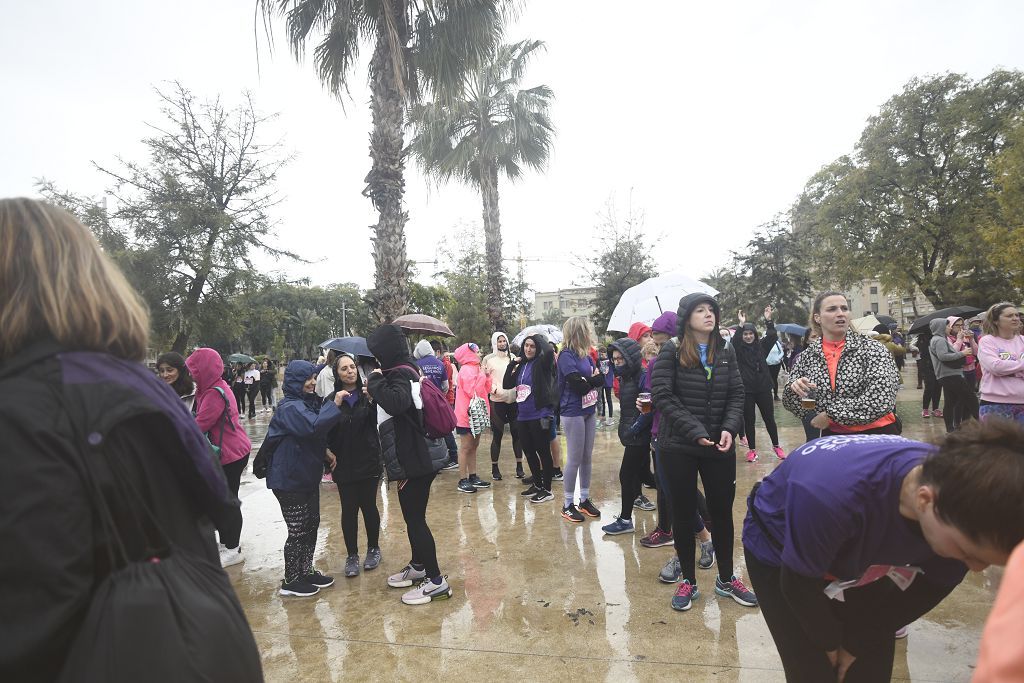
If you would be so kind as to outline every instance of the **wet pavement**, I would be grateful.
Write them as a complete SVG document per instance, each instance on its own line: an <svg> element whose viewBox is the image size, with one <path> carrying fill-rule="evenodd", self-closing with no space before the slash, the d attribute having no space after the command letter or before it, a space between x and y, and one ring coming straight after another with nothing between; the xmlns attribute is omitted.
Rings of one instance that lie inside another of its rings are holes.
<svg viewBox="0 0 1024 683"><path fill-rule="evenodd" d="M440 472L431 491L428 520L437 542L439 563L454 591L453 599L409 607L399 601L403 589L389 589L385 578L409 562L409 547L394 485L381 491L381 567L348 580L342 575L346 551L341 534L339 500L334 484L321 486L321 521L315 565L338 581L312 598L282 598L277 592L283 569L282 547L287 533L275 498L248 470L242 480L244 562L228 570L256 637L268 681L439 680L448 676L477 679L496 673L526 680L783 681L782 666L760 613L704 590L690 611L678 614L668 605L675 586L660 583L656 576L673 551L671 547L647 549L638 540L654 528L656 512L634 511L635 534L605 537L599 529L619 512L618 469L622 450L613 428L597 431L591 492L603 519L574 525L560 518L561 485L555 481L555 501L532 505L519 495L523 487L515 478L510 439L506 435L499 464L506 479L473 496L456 492L457 472ZM998 586L1000 569L972 575L932 613L910 626L910 637L897 643L893 681L969 681L982 627ZM908 386L900 390L898 407L908 437L932 441L944 434L942 420L920 418L920 391ZM746 463L740 447L735 518L745 515L745 493L779 463L768 450L755 465ZM776 402L782 445L787 451L804 441L800 424ZM256 445L263 439L270 416L262 413L245 425ZM489 433L481 439L479 474L489 480ZM745 575L743 553L737 536L736 573ZM705 586L713 581L715 569L697 575ZM365 553L365 534L360 521L360 553ZM768 444L767 434L759 427L758 442ZM653 501L657 492L644 490ZM904 375L914 382L913 369Z"/></svg>

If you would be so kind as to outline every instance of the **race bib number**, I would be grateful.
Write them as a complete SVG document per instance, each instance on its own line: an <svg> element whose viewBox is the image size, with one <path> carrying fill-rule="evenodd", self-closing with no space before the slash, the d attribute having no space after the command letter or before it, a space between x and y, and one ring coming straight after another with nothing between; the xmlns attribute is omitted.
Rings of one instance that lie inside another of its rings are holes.
<svg viewBox="0 0 1024 683"><path fill-rule="evenodd" d="M598 389L593 389L582 397L582 408L587 408L593 406L597 403L598 397Z"/></svg>
<svg viewBox="0 0 1024 683"><path fill-rule="evenodd" d="M531 395L532 389L530 385L521 384L516 387L516 403L522 403Z"/></svg>

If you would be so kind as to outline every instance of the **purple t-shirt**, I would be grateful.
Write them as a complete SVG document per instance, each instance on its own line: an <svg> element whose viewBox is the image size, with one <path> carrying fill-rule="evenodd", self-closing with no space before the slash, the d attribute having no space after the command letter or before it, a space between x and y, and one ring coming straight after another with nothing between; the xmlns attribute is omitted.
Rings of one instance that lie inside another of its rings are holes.
<svg viewBox="0 0 1024 683"><path fill-rule="evenodd" d="M447 381L447 374L442 361L434 356L423 356L416 361L419 366L423 371L424 375L428 378L440 389L445 381Z"/></svg>
<svg viewBox="0 0 1024 683"><path fill-rule="evenodd" d="M931 445L890 435L839 435L817 439L798 448L763 480L754 505L769 534L782 544L781 554L747 512L743 529L743 546L758 559L771 566L785 566L804 577L832 577L844 580L858 579L872 565L912 566L921 568L930 579L948 587L959 584L968 570L963 563L936 555L922 536L918 525L899 514L899 490L906 475L935 449Z"/></svg>
<svg viewBox="0 0 1024 683"><path fill-rule="evenodd" d="M571 389L566 381L566 376L578 371L585 379L591 378L594 367L593 362L589 355L581 358L571 349L566 348L559 354L557 363L558 373L558 385L561 389L560 404L560 417L592 416L596 411L597 389L586 396L581 396ZM589 405L583 408L583 402L586 397Z"/></svg>
<svg viewBox="0 0 1024 683"><path fill-rule="evenodd" d="M522 368L519 382L519 386L527 386L531 387L531 392L524 400L519 401L517 396L518 413L517 416L517 421L522 422L539 419L552 416L553 412L551 406L546 406L538 410L536 406L535 398L532 394L533 369L534 361L530 360Z"/></svg>

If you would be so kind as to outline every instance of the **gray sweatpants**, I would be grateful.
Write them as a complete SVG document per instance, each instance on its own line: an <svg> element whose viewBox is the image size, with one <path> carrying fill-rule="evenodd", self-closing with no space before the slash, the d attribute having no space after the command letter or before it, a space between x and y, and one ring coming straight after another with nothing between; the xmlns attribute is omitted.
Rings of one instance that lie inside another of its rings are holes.
<svg viewBox="0 0 1024 683"><path fill-rule="evenodd" d="M589 498L592 467L592 458L595 441L596 421L594 414L586 416L561 416L561 423L566 439L566 451L563 471L564 475L563 486L566 507L573 503L577 476L579 476L580 502Z"/></svg>

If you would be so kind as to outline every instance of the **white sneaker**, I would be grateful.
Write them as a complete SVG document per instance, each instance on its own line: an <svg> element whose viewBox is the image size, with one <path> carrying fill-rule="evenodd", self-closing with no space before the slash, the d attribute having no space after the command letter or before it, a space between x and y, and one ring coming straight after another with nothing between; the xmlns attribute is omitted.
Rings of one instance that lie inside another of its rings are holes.
<svg viewBox="0 0 1024 683"><path fill-rule="evenodd" d="M440 584L436 584L429 579L424 578L420 585L402 595L402 602L408 605L416 605L427 604L435 600L449 599L452 595L452 591L447 582L447 576L443 576Z"/></svg>
<svg viewBox="0 0 1024 683"><path fill-rule="evenodd" d="M232 549L231 550L221 545L219 553L222 568L226 568L243 562L244 557L239 547Z"/></svg>

